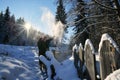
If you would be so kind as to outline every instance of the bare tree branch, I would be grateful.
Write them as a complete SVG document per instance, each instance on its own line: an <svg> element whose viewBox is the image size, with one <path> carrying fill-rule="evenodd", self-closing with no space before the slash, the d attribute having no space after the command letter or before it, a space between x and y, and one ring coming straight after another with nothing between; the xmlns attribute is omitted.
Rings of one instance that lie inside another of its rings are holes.
<svg viewBox="0 0 120 80"><path fill-rule="evenodd" d="M107 6L106 6L102 4L96 0L93 0L94 2L105 8L113 10L117 10L117 9Z"/></svg>
<svg viewBox="0 0 120 80"><path fill-rule="evenodd" d="M93 25L98 25L106 23L113 23L120 22L120 20L116 21L109 21L99 22L91 24L86 27L80 32L75 35L74 38L78 38L79 36L80 35L87 30L87 28L95 26Z"/></svg>
<svg viewBox="0 0 120 80"><path fill-rule="evenodd" d="M67 25L69 26L70 25L74 25L86 19L94 18L103 17L106 15L100 14L102 15L96 15L88 17L85 17L75 22L73 22L73 21L68 23ZM107 16L115 16L117 14L108 14Z"/></svg>
<svg viewBox="0 0 120 80"><path fill-rule="evenodd" d="M119 0L114 0L116 6L117 8L119 18L120 16L120 5L118 1Z"/></svg>

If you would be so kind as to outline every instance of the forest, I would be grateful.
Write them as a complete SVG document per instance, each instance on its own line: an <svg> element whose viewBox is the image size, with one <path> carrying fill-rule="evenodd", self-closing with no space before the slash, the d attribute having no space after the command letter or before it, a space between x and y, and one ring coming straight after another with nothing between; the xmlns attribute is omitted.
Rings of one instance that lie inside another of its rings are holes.
<svg viewBox="0 0 120 80"><path fill-rule="evenodd" d="M119 12L120 8L120 4L119 0L71 0L67 0L68 2L69 3L73 5L69 10L67 13L67 17L69 22L67 24L70 26L74 26L74 29L73 29L75 32L73 39L71 39L71 43L74 42L73 44L76 43L82 43L84 45L86 39L90 38L93 44L94 42L94 46L97 50L98 46L98 42L99 42L101 37L103 33L107 33L112 36L112 38L116 41L120 48L120 14ZM66 5L68 5L67 3Z"/></svg>
<svg viewBox="0 0 120 80"><path fill-rule="evenodd" d="M18 45L25 46L29 45L34 46L36 45L36 43L41 36L42 34L42 36L44 35L49 36L35 29L28 23L24 20L25 19L21 17L17 19L15 18L14 14L10 13L10 10L8 6L4 12L2 10L0 13L0 43L3 44ZM28 27L29 29L26 28Z"/></svg>

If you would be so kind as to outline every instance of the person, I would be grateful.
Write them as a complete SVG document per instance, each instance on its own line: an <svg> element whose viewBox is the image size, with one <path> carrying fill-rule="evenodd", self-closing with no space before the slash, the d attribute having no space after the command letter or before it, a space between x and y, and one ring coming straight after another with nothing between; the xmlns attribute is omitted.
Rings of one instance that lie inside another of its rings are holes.
<svg viewBox="0 0 120 80"><path fill-rule="evenodd" d="M39 51L39 57L41 55L45 56L45 53L47 49L46 44L45 37L39 39L37 44Z"/></svg>
<svg viewBox="0 0 120 80"><path fill-rule="evenodd" d="M52 39L52 38L45 37L41 37L38 41L37 45L39 50L39 56L42 55L46 57L47 58L45 54L45 52L49 49L50 43ZM42 61L39 60L40 69L43 74L44 71L44 69L46 74L47 70L47 69L45 65Z"/></svg>

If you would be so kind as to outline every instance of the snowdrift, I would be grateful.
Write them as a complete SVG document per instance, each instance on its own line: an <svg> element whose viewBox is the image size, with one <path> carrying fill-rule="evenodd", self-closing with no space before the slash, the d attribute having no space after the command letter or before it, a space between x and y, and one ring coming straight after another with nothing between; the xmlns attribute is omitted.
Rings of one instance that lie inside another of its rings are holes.
<svg viewBox="0 0 120 80"><path fill-rule="evenodd" d="M37 48L35 47L29 47L31 46L26 47L20 46L16 46L4 45L0 44L0 80L42 80L39 74L39 67L37 59Z"/></svg>

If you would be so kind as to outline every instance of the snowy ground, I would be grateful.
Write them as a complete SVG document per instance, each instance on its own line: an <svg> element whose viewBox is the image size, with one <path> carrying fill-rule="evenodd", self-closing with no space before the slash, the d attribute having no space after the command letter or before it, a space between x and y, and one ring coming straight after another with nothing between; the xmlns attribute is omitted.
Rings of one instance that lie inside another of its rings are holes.
<svg viewBox="0 0 120 80"><path fill-rule="evenodd" d="M35 47L33 47L27 46L29 47L21 46L16 46L4 45L0 44L0 80L43 80L43 75L40 75L40 72L38 63L38 59L39 59L37 55L38 51L39 50ZM73 64L74 59L72 57L70 58L65 60L61 62L59 62L57 63L61 65L56 65L57 69L56 74L57 72L56 79L57 80L79 80L79 78L78 78L76 70Z"/></svg>
<svg viewBox="0 0 120 80"><path fill-rule="evenodd" d="M74 59L72 55L70 58L69 58L61 62L58 62L54 57L52 52L51 51L47 51L46 54L46 56L51 60L47 60L44 56L40 56L40 60L47 66L48 78L48 80L52 80L50 79L51 77L51 72L50 65L53 65L54 66L56 75L55 75L54 79L57 80L80 80L80 78L78 78L77 71L74 65Z"/></svg>
<svg viewBox="0 0 120 80"><path fill-rule="evenodd" d="M36 52L37 54L37 48L33 47L26 47L18 46L20 47L16 46L2 45L0 45L0 80L41 80L40 72L38 64L38 58Z"/></svg>
<svg viewBox="0 0 120 80"><path fill-rule="evenodd" d="M38 63L38 59L39 59L37 55L38 51L39 50L35 47L29 47L31 46L26 47L20 46L16 46L4 45L0 44L0 80L43 80L43 75L40 74L39 66ZM44 59L45 63L49 64L53 64L55 66L56 72L55 80L80 80L77 75L76 68L75 70L74 63L74 59L71 55L71 57L66 59L67 60L63 60L60 62L58 62L54 57L52 52L51 51L47 51L46 53L51 59L51 61L47 61L47 58L46 61L44 57L39 57L43 59ZM106 79L107 80L120 80L120 70L118 70L114 72L109 75ZM97 54L96 58L97 56L97 60L99 63L99 57ZM46 80L50 80L49 78ZM97 65L98 67L100 66L98 65ZM98 72L100 71L98 70L97 70Z"/></svg>
<svg viewBox="0 0 120 80"><path fill-rule="evenodd" d="M120 69L119 69L115 71L108 76L107 77L105 80L120 80Z"/></svg>

